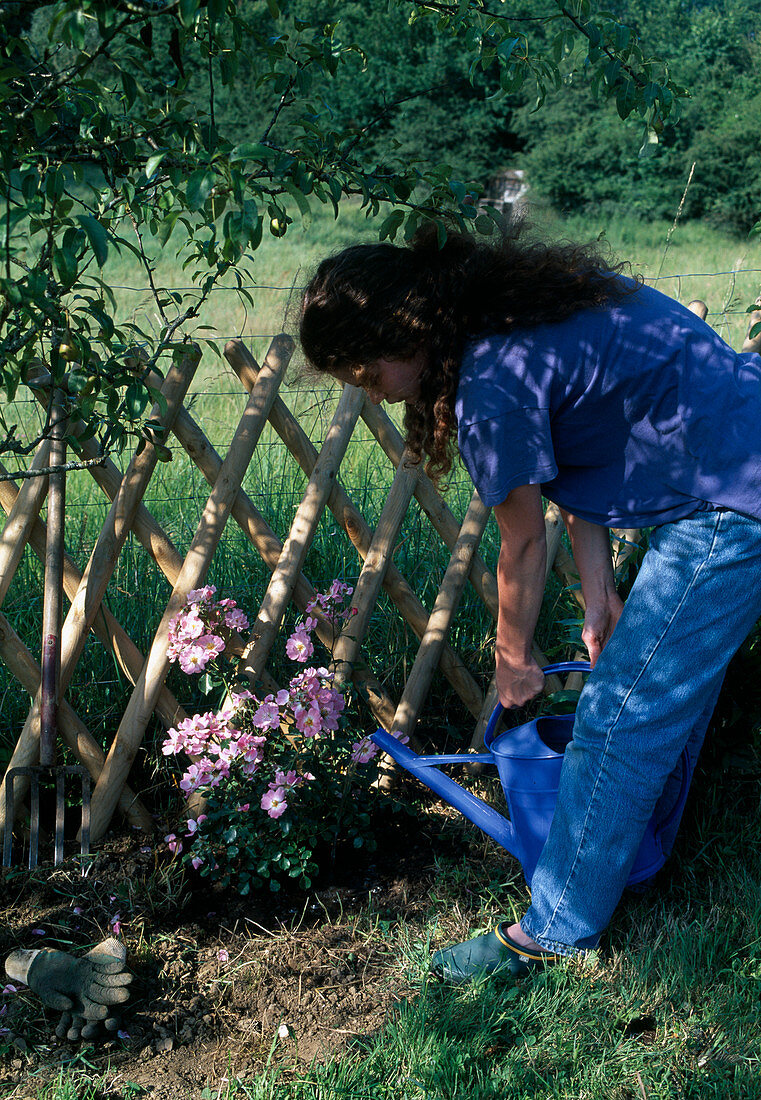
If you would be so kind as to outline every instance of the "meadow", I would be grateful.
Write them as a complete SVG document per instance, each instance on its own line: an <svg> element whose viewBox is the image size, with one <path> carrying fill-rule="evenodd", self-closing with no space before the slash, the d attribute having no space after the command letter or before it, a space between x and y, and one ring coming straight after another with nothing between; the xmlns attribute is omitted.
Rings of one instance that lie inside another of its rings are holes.
<svg viewBox="0 0 761 1100"><path fill-rule="evenodd" d="M761 830L759 803L761 697L757 640L752 637L733 663L692 792L677 851L648 895L627 894L598 953L517 984L487 983L453 991L425 979L430 949L485 930L499 918L514 918L526 905L527 889L512 860L426 799L419 810L419 838L403 834L396 872L388 858L379 871L383 890L357 888L346 902L340 890L266 916L253 905L251 925L242 924L240 982L296 981L266 968L265 953L351 942L353 952L380 951L383 964L374 976L345 980L370 987L382 1010L371 1028L346 1023L329 1059L300 1052L297 1025L288 1043L258 1036L249 1064L224 1057L225 1031L202 1089L149 1078L121 1047L23 1063L18 1079L0 1077L0 1096L22 1100L125 1100L129 1097L214 1100L391 1100L556 1100L693 1100L760 1097L758 987L761 970ZM747 330L746 308L761 291L761 246L699 225L553 216L537 212L551 234L576 239L606 237L615 256L630 260L633 270L682 302L705 300L709 322L737 349ZM337 224L324 219L264 244L256 256L253 307L228 286L215 291L195 334L219 348L236 335L261 359L272 334L293 329L294 303L309 268L325 253L374 232L360 211L349 209ZM130 890L122 881L112 891L133 923L127 939L146 972L168 944L189 965L223 941L218 921L199 917L179 868L149 856ZM144 652L170 589L139 545L130 539L108 592L107 605ZM181 551L188 546L205 500L206 484L178 447L171 462L158 467L145 502ZM265 431L243 486L282 538L306 483L272 432ZM94 639L67 697L97 737L111 736L126 702L128 684ZM222 455L245 402L240 385L222 358L206 344L189 406ZM417 507L412 507L393 560L430 607L447 559ZM266 583L266 571L239 531L229 527L208 579L253 611ZM416 646L387 603L381 601L366 645L367 659L397 698ZM378 516L394 470L360 432L342 465L341 481L372 524ZM93 545L108 505L84 471L68 478L66 547L81 566ZM28 550L2 609L33 651L39 652L41 568ZM454 644L483 686L490 679L493 627L478 600L466 597L454 625ZM304 571L315 583L356 579L360 560L330 520L323 519ZM297 355L284 396L317 445L327 429L337 393L300 375ZM578 633L572 596L553 578L543 608L537 641L552 656L569 656ZM148 328L157 324L144 276L133 264L115 259L106 273L124 316ZM156 727L137 760L140 787L160 814L171 810L175 796L166 762L156 751ZM0 668L0 767L24 719L28 701ZM114 873L99 873L102 885L48 880L50 926L60 929L62 907L111 889ZM426 732L462 733L467 717L437 679L423 720ZM156 278L165 287L188 286L168 251L156 259ZM446 500L462 517L472 490L464 473L456 470ZM497 534L490 524L480 550L493 569L496 561ZM176 987L169 962L161 971L164 997ZM186 678L169 683L191 707ZM14 878L12 884L29 904L32 887ZM35 413L30 404L21 411L31 425Z"/></svg>

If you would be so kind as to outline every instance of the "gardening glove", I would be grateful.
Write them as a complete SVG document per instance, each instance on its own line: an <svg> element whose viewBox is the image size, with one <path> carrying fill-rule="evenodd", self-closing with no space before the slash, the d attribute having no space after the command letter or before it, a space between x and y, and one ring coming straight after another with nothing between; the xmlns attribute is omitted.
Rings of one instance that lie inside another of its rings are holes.
<svg viewBox="0 0 761 1100"><path fill-rule="evenodd" d="M108 1030L115 1030L120 1024L112 1006L124 1004L129 998L128 986L133 977L125 968L126 948L117 939L109 938L82 957L77 959L67 953L53 949L17 950L6 959L5 968L9 977L27 984L47 1006L64 1012L55 1034L72 1039L93 1037L102 1022Z"/></svg>

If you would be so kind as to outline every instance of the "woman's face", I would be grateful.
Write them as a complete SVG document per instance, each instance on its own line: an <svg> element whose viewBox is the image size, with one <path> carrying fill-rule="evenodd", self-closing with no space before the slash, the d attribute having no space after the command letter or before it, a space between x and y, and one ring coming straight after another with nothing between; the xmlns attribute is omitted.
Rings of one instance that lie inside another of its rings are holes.
<svg viewBox="0 0 761 1100"><path fill-rule="evenodd" d="M335 376L339 381L362 387L367 393L372 403L379 404L384 401L392 404L402 402L414 404L419 400L421 393L421 379L425 364L424 353L419 351L415 356L408 358L379 358L366 366L335 371Z"/></svg>

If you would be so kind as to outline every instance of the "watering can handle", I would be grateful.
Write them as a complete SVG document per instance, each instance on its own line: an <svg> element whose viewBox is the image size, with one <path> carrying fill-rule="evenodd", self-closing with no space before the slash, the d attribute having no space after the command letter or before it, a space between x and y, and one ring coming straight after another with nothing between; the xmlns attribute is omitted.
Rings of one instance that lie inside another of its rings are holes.
<svg viewBox="0 0 761 1100"><path fill-rule="evenodd" d="M569 661L550 664L542 668L542 672L546 675L550 675L562 672L577 672L588 673L592 670L590 663L586 661ZM498 702L492 713L484 735L485 748L489 749L494 737L498 723L505 709L502 704Z"/></svg>

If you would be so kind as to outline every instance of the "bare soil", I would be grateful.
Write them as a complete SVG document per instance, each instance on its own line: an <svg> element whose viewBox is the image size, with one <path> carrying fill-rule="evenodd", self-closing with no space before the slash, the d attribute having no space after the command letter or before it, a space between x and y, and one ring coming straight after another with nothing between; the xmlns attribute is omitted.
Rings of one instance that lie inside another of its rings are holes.
<svg viewBox="0 0 761 1100"><path fill-rule="evenodd" d="M146 1100L192 1100L224 1078L252 1076L270 1059L296 1067L337 1054L354 1038L373 1035L398 1001L415 995L385 934L392 922L406 921L412 939L429 909L437 879L436 856L464 855L476 834L464 831L457 816L442 807L415 821L415 833L399 831L387 837L384 850L344 863L310 895L244 897L213 891L203 879L187 879L167 851L147 843L143 834L116 835L98 850L85 878L71 865L28 873L16 870L4 879L0 908L0 960L16 947L51 946L79 954L112 933L117 914L135 979L118 1036L105 1035L97 1041L73 1043L54 1037L58 1014L45 1010L36 996L26 989L1 997L0 1040L0 1097L36 1098L36 1088L56 1076L62 1066L81 1065L107 1074L114 1083L102 1096L118 1100L130 1081L142 1087Z"/></svg>

